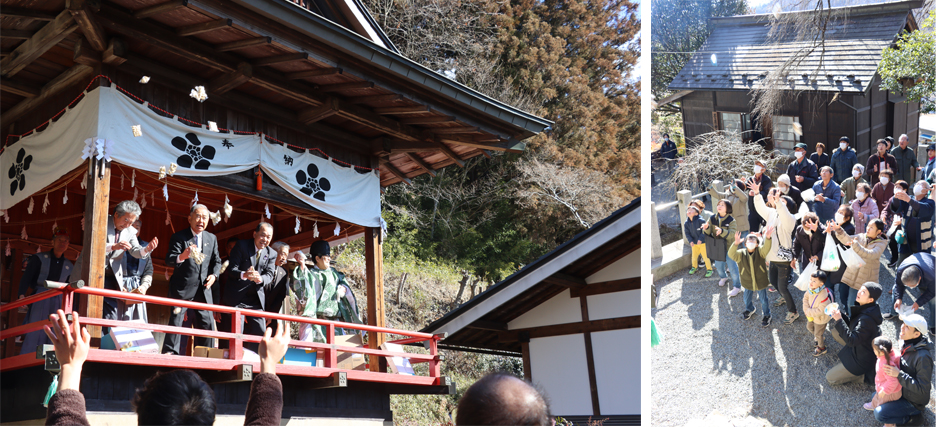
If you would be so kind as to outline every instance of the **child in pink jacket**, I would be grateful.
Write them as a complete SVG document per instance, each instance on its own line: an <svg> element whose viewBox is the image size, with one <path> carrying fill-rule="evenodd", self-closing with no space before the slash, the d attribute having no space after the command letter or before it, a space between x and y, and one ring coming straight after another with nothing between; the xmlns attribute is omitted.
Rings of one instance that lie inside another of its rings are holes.
<svg viewBox="0 0 936 427"><path fill-rule="evenodd" d="M902 397L901 387L897 377L893 377L886 375L883 368L888 365L900 368L900 355L893 351L891 341L883 336L879 336L873 340L872 344L874 352L877 357L875 381L875 388L876 392L873 397L872 401L863 405L864 409L873 410L884 403L897 400Z"/></svg>

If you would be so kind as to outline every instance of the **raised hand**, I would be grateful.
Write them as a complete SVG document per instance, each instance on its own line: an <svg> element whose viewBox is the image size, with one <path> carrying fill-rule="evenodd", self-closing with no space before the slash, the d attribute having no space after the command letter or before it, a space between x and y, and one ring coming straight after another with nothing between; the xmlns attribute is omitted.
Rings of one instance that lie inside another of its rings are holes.
<svg viewBox="0 0 936 427"><path fill-rule="evenodd" d="M69 389L78 390L80 382L81 371L83 364L87 359L90 348L90 335L86 328L81 328L77 312L72 312L74 322L69 326L64 311L60 309L48 317L55 328L54 333L48 324L42 328L55 347L56 356L61 366L61 373L58 391Z"/></svg>
<svg viewBox="0 0 936 427"><path fill-rule="evenodd" d="M742 240L741 236L741 232L736 232L734 238L734 245L738 246L739 245L741 244Z"/></svg>
<svg viewBox="0 0 936 427"><path fill-rule="evenodd" d="M770 239L771 237L771 235L775 229L775 227L771 226L767 226L764 233L764 238L766 239Z"/></svg>
<svg viewBox="0 0 936 427"><path fill-rule="evenodd" d="M153 237L153 238L146 247L145 250L146 253L150 253L154 250L155 250L158 245L158 239L157 237Z"/></svg>
<svg viewBox="0 0 936 427"><path fill-rule="evenodd" d="M279 324L276 335L272 335L272 328L266 328L264 336L259 345L258 351L261 361L261 373L268 373L275 374L275 368L277 364L285 355L290 338L290 331L289 322L279 320L275 320Z"/></svg>
<svg viewBox="0 0 936 427"><path fill-rule="evenodd" d="M186 248L179 256L179 261L184 261L188 259L191 255L192 250L194 250L195 246L194 244L187 246Z"/></svg>

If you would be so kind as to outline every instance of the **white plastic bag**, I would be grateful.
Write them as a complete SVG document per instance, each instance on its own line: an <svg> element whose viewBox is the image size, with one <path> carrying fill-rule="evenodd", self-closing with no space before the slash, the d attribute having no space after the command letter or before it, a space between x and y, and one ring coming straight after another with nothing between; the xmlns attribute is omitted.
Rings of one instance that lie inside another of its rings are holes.
<svg viewBox="0 0 936 427"><path fill-rule="evenodd" d="M846 265L850 269L859 269L865 265L866 263L854 250L851 246L850 248L841 252L841 256Z"/></svg>
<svg viewBox="0 0 936 427"><path fill-rule="evenodd" d="M814 202L816 194L815 193L811 188L801 192L801 195L802 199L806 202Z"/></svg>
<svg viewBox="0 0 936 427"><path fill-rule="evenodd" d="M820 265L821 270L829 272L837 272L840 268L841 260L837 245L831 233L827 233L824 251Z"/></svg>
<svg viewBox="0 0 936 427"><path fill-rule="evenodd" d="M801 291L808 291L810 279L812 274L816 272L818 269L815 262L810 262L804 269L800 274L797 280L794 284L795 287Z"/></svg>

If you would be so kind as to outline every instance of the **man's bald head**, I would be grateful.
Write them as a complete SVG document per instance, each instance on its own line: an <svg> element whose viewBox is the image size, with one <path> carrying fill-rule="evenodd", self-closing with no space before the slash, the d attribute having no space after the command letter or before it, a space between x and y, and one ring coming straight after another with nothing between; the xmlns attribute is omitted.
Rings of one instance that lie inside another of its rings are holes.
<svg viewBox="0 0 936 427"><path fill-rule="evenodd" d="M455 425L551 425L549 406L545 399L532 385L514 376L504 373L494 373L486 376L474 383L465 393L459 402Z"/></svg>

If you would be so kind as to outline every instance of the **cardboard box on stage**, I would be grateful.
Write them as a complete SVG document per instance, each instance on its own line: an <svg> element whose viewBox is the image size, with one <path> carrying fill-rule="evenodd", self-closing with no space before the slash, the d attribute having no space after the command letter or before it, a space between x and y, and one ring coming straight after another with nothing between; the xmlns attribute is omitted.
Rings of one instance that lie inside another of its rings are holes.
<svg viewBox="0 0 936 427"><path fill-rule="evenodd" d="M151 331L147 330L135 329L123 327L111 327L108 336L114 348L122 351L148 353L160 353L155 339ZM104 347L104 343L102 339L102 348Z"/></svg>
<svg viewBox="0 0 936 427"><path fill-rule="evenodd" d="M363 354L344 352L339 351L337 357L337 369L353 370L366 371L366 359ZM335 345L347 347L364 347L361 334L354 334L352 335L347 335L335 336Z"/></svg>
<svg viewBox="0 0 936 427"><path fill-rule="evenodd" d="M211 358L224 359L228 358L229 350L202 346L196 346L193 351L193 357L204 357Z"/></svg>
<svg viewBox="0 0 936 427"><path fill-rule="evenodd" d="M388 366L393 374L411 375L415 375L415 373L409 358L393 356L385 358L389 361ZM391 352L406 353L406 351L402 345L390 343L385 343L381 345L381 349Z"/></svg>
<svg viewBox="0 0 936 427"><path fill-rule="evenodd" d="M324 366L322 356L321 354L314 350L288 347L283 359L279 360L279 364L299 366L315 366L320 367Z"/></svg>

